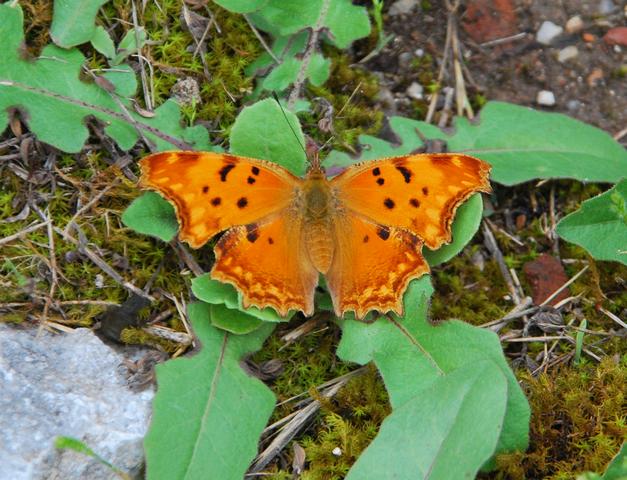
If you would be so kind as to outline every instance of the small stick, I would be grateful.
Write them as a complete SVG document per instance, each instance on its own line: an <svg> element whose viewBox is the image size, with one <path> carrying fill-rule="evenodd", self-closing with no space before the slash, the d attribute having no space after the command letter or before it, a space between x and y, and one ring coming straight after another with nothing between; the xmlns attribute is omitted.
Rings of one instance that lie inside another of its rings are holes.
<svg viewBox="0 0 627 480"><path fill-rule="evenodd" d="M12 235L0 239L0 246L5 245L3 244L9 243L27 234L37 230L43 227L48 225L49 221L48 220L30 226Z"/></svg>
<svg viewBox="0 0 627 480"><path fill-rule="evenodd" d="M578 278L589 268L589 265L586 265L576 274L550 295L538 306L545 306Z"/></svg>
<svg viewBox="0 0 627 480"><path fill-rule="evenodd" d="M521 301L514 286L513 280L505 263L503 255L499 248L495 238L487 223L484 221L482 227L484 235L484 243L486 247L490 252L495 260L496 260L502 275L505 281L515 304L519 304Z"/></svg>
<svg viewBox="0 0 627 480"><path fill-rule="evenodd" d="M489 47L494 46L513 41L519 40L526 37L527 33L525 32L520 32L520 33L509 36L496 39L492 40L479 44L480 47Z"/></svg>
<svg viewBox="0 0 627 480"><path fill-rule="evenodd" d="M281 64L281 62L276 56L266 42L262 36L255 27L250 20L248 15L244 14L244 17L254 34L260 43L276 64Z"/></svg>
<svg viewBox="0 0 627 480"><path fill-rule="evenodd" d="M151 97L148 90L147 83L146 75L144 67L144 59L141 54L141 50L139 34L139 27L137 15L137 11L136 7L135 0L132 0L131 4L132 8L132 17L135 35L136 48L137 52L137 57L139 61L140 75L142 83L142 87L146 109L152 112L153 108L153 105Z"/></svg>
<svg viewBox="0 0 627 480"><path fill-rule="evenodd" d="M118 183L117 177L113 182L102 190L89 201L78 210L68 222L63 230L67 233L69 233L69 230L80 215L91 208L95 204L110 190L115 187Z"/></svg>

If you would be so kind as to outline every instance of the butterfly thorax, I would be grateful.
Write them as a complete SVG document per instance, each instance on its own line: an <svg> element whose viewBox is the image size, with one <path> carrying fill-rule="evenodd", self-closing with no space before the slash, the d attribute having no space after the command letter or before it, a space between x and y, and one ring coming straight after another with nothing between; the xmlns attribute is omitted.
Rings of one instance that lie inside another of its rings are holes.
<svg viewBox="0 0 627 480"><path fill-rule="evenodd" d="M334 245L332 227L332 211L333 205L330 184L322 171L310 171L304 183L303 190L304 197L303 210L303 232L305 244L308 254L315 268L321 273L327 273L330 267L334 251Z"/></svg>

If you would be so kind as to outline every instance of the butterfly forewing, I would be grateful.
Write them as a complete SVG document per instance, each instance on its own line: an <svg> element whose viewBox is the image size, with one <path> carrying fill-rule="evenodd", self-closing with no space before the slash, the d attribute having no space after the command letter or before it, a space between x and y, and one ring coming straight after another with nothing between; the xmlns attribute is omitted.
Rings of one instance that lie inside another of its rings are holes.
<svg viewBox="0 0 627 480"><path fill-rule="evenodd" d="M172 151L149 155L140 161L142 173L141 182L143 186L156 190L175 205L180 225L179 238L195 248L202 246L208 239L231 226L248 224L285 209L294 198L294 190L303 181L272 162L247 158L221 153L182 151Z"/></svg>
<svg viewBox="0 0 627 480"><path fill-rule="evenodd" d="M345 207L378 223L408 229L418 236L429 248L434 249L451 240L451 224L457 207L476 191L490 192L488 177L490 169L488 164L476 158L460 154L418 154L371 161L352 166L331 181L337 192L340 200Z"/></svg>

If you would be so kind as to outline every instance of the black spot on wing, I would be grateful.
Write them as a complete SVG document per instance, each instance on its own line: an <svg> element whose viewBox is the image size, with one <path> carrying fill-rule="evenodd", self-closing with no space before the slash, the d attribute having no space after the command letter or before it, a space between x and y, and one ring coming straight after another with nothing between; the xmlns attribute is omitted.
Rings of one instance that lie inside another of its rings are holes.
<svg viewBox="0 0 627 480"><path fill-rule="evenodd" d="M255 183L256 181L256 179L254 177L250 176L247 179L247 183L251 185ZM252 167L255 168L257 167Z"/></svg>
<svg viewBox="0 0 627 480"><path fill-rule="evenodd" d="M379 225L377 229L377 234L382 240L386 240L388 239L390 235L390 231L388 227Z"/></svg>
<svg viewBox="0 0 627 480"><path fill-rule="evenodd" d="M209 190L209 186L205 185L204 187L203 185L202 191L203 193L207 193Z"/></svg>
<svg viewBox="0 0 627 480"><path fill-rule="evenodd" d="M219 206L221 203L221 198L219 197L215 197L211 199L210 203L214 206Z"/></svg>
<svg viewBox="0 0 627 480"><path fill-rule="evenodd" d="M389 209L393 209L395 207L395 203L392 199L388 197L383 202L385 207Z"/></svg>
<svg viewBox="0 0 627 480"><path fill-rule="evenodd" d="M228 175L231 170L235 168L235 164L226 164L221 168L219 172L220 178L222 182L226 182L227 178Z"/></svg>
<svg viewBox="0 0 627 480"><path fill-rule="evenodd" d="M381 177L377 179L376 182L378 185L382 186L385 182L384 178Z"/></svg>
<svg viewBox="0 0 627 480"><path fill-rule="evenodd" d="M252 174L256 176L258 176L260 172L260 169L258 167L254 166L251 169Z"/></svg>
<svg viewBox="0 0 627 480"><path fill-rule="evenodd" d="M368 243L369 239L369 236L367 235L366 234L363 238L363 243Z"/></svg>
<svg viewBox="0 0 627 480"><path fill-rule="evenodd" d="M246 207L248 204L247 198L246 197L242 197L238 199L237 204L238 208L242 209Z"/></svg>
<svg viewBox="0 0 627 480"><path fill-rule="evenodd" d="M274 245L274 239L273 241L272 237L268 237L268 243L272 245L273 243Z"/></svg>
<svg viewBox="0 0 627 480"><path fill-rule="evenodd" d="M414 207L414 208L418 208L420 205L420 201L415 198L411 198L409 201L410 205Z"/></svg>
<svg viewBox="0 0 627 480"><path fill-rule="evenodd" d="M413 173L406 167L401 165L397 165L395 168L400 172L404 179L405 183L410 183Z"/></svg>
<svg viewBox="0 0 627 480"><path fill-rule="evenodd" d="M375 176L379 176L381 172L380 173L380 169L379 167L375 167L372 171L372 174Z"/></svg>
<svg viewBox="0 0 627 480"><path fill-rule="evenodd" d="M422 187L422 191L423 195L428 196L429 192L428 187L424 186L426 187Z"/></svg>
<svg viewBox="0 0 627 480"><path fill-rule="evenodd" d="M247 233L246 237L249 242L254 243L259 237L258 226L255 224L247 224L246 227Z"/></svg>

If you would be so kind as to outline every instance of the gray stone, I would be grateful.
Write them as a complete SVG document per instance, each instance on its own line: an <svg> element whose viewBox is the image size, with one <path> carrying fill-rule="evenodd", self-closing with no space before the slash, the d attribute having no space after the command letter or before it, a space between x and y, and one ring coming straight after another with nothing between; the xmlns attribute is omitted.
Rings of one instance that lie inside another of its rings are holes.
<svg viewBox="0 0 627 480"><path fill-rule="evenodd" d="M616 8L615 4L610 0L600 0L598 8L598 13L602 15L606 15L612 13Z"/></svg>
<svg viewBox="0 0 627 480"><path fill-rule="evenodd" d="M388 14L391 16L396 16L402 14L407 14L411 12L418 4L418 0L397 0L389 7Z"/></svg>
<svg viewBox="0 0 627 480"><path fill-rule="evenodd" d="M565 47L558 52L557 58L560 63L563 63L569 60L573 59L577 57L579 53L577 47L573 45Z"/></svg>
<svg viewBox="0 0 627 480"><path fill-rule="evenodd" d="M88 329L78 329L70 333L57 334L0 324L0 445L0 479L5 480L79 480L119 479L112 471L91 458L70 450L56 450L53 443L56 436L67 436L79 439L110 463L135 477L141 472L143 461L142 441L148 426L153 391L132 392L127 385L124 357L104 344Z"/></svg>
<svg viewBox="0 0 627 480"><path fill-rule="evenodd" d="M554 39L558 36L563 32L563 28L557 25L550 21L544 21L540 27L536 34L536 38L537 42L546 45L550 45Z"/></svg>

